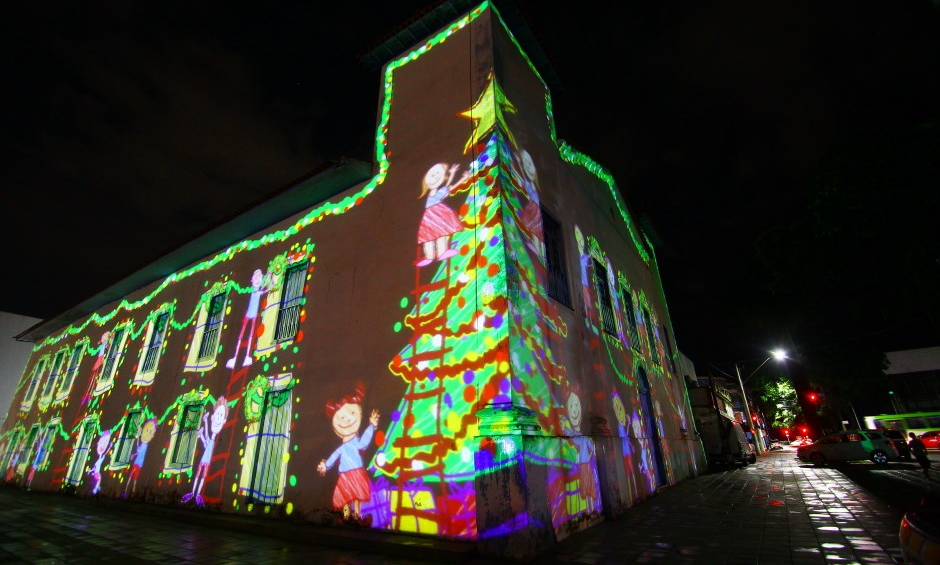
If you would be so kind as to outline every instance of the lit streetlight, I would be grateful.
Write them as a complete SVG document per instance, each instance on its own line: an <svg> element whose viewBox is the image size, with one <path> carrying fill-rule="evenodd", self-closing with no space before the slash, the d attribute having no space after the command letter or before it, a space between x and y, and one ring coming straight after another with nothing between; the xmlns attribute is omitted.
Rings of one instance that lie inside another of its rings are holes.
<svg viewBox="0 0 940 565"><path fill-rule="evenodd" d="M751 427L755 437L755 446L758 453L763 453L763 438L759 428L755 423L752 417L747 396L744 387L744 383L756 374L770 359L774 359L779 362L787 359L786 351L781 349L774 349L768 357L755 369L750 373L746 379L742 379L740 368L735 362L735 367L738 380L746 417Z"/></svg>

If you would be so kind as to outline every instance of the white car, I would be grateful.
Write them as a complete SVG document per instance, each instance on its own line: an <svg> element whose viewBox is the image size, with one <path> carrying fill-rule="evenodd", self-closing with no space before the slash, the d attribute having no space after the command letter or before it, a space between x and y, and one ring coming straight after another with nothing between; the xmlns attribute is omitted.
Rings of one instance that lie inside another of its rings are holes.
<svg viewBox="0 0 940 565"><path fill-rule="evenodd" d="M887 438L878 432L867 430L848 430L827 435L809 445L800 446L797 451L797 456L801 461L810 462L816 465L824 465L828 463L863 460L870 460L875 463L881 465L898 458L898 453Z"/></svg>

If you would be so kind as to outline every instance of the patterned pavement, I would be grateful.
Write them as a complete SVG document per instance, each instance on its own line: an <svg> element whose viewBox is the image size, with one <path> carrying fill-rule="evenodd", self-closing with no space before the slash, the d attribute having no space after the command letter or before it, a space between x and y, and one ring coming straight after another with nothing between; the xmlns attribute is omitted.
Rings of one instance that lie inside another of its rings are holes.
<svg viewBox="0 0 940 565"><path fill-rule="evenodd" d="M901 513L873 496L837 469L799 464L793 451L768 453L747 468L711 473L667 489L616 519L566 539L538 563L750 563L783 564L826 563L899 563L898 531ZM307 523L205 513L122 501L78 499L62 495L27 492L8 486L0 491L0 563L91 563L114 562L191 563L494 563L474 556L472 544L393 535L373 531L321 528ZM926 480L914 465L893 463L884 473L929 492L940 493L940 482Z"/></svg>

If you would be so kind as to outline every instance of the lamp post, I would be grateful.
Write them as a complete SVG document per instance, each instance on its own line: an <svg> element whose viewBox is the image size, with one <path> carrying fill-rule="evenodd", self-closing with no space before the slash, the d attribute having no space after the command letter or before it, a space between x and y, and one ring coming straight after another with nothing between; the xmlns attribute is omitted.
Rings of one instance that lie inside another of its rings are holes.
<svg viewBox="0 0 940 565"><path fill-rule="evenodd" d="M763 439L759 427L755 425L750 411L749 402L744 387L744 383L752 377L771 359L779 361L785 360L787 357L785 350L777 349L771 352L771 356L767 357L746 379L742 379L740 368L736 362L735 367L738 380L746 417L748 422L752 429L755 439L755 446L758 453L763 453Z"/></svg>

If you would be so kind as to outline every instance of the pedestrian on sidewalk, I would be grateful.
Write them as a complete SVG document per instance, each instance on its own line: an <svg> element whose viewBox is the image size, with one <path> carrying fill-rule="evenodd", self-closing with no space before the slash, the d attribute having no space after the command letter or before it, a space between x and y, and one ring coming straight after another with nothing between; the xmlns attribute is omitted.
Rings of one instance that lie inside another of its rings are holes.
<svg viewBox="0 0 940 565"><path fill-rule="evenodd" d="M914 432L909 432L910 441L908 443L911 453L921 466L925 477L929 478L930 461L928 458L925 444L922 440L918 438Z"/></svg>

